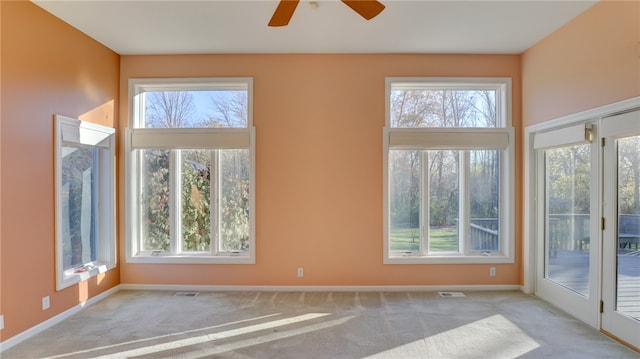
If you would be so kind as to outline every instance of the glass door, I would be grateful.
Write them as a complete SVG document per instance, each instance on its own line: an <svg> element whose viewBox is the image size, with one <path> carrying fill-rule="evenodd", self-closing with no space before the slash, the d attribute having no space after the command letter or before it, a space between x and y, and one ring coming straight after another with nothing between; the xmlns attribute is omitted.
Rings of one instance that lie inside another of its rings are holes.
<svg viewBox="0 0 640 359"><path fill-rule="evenodd" d="M603 330L635 347L640 349L640 111L632 112L607 118L602 121L602 135L604 139L603 172L603 207L604 211L603 250L602 326Z"/></svg>
<svg viewBox="0 0 640 359"><path fill-rule="evenodd" d="M593 164L597 163L597 147L590 142L592 126L580 125L536 136L535 143L538 158L537 217L537 267L536 294L546 300L595 327L598 327L598 273L599 239L598 216L599 211L597 202L598 184L597 168Z"/></svg>

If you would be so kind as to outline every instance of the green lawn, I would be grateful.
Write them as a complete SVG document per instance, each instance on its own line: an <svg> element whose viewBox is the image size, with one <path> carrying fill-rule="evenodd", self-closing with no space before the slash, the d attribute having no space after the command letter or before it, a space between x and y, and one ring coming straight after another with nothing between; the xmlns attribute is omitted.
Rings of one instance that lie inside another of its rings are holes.
<svg viewBox="0 0 640 359"><path fill-rule="evenodd" d="M419 248L419 230L415 228L400 228L391 231L390 236L391 250L396 251L417 251ZM458 247L457 232L456 234L455 228L443 228L435 230L431 230L429 239L430 245L430 251L435 252L444 252L457 251Z"/></svg>

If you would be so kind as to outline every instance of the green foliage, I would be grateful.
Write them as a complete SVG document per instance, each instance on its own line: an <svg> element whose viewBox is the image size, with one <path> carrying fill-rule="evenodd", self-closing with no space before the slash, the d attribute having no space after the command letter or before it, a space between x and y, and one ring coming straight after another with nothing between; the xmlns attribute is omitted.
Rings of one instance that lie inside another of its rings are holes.
<svg viewBox="0 0 640 359"><path fill-rule="evenodd" d="M633 136L624 138L618 140L618 182L619 214L635 214L640 215L640 136Z"/></svg>
<svg viewBox="0 0 640 359"><path fill-rule="evenodd" d="M179 150L182 157L181 176L181 221L182 251L210 251L211 240L219 227L220 249L227 251L241 251L249 248L249 188L248 151L244 150ZM145 176L143 206L145 211L144 250L161 250L166 251L170 249L170 222L169 163L170 151L144 150ZM212 190L211 186L215 184L218 179L219 210L216 214L216 207L211 198ZM211 163L211 157L218 158L217 174ZM212 216L218 223L212 225Z"/></svg>
<svg viewBox="0 0 640 359"><path fill-rule="evenodd" d="M420 161L421 151L391 151L389 163L390 189L390 217L392 225L403 227L407 226L416 227L419 225L420 208Z"/></svg>
<svg viewBox="0 0 640 359"><path fill-rule="evenodd" d="M221 151L220 157L221 169L221 197L220 201L221 223L221 248L228 251L239 251L248 249L250 232L249 219L249 154L247 150L229 150L225 151Z"/></svg>
<svg viewBox="0 0 640 359"><path fill-rule="evenodd" d="M236 179L228 178L224 187L227 189L227 193L223 195L221 207L222 222L221 231L223 249L229 251L236 251L248 249L249 241L249 208L248 204L249 198L249 183L248 179Z"/></svg>
<svg viewBox="0 0 640 359"><path fill-rule="evenodd" d="M470 192L471 190L470 204L471 218L499 218L500 164L500 152L492 150L477 150L470 152Z"/></svg>
<svg viewBox="0 0 640 359"><path fill-rule="evenodd" d="M210 151L183 150L182 173L182 223L181 223L183 251L209 251L211 240L211 222L210 201L211 185L210 181L211 175Z"/></svg>
<svg viewBox="0 0 640 359"><path fill-rule="evenodd" d="M144 211L144 236L143 245L145 250L169 250L170 246L169 233L170 226L169 219L169 202L170 198L169 187L169 150L143 150L143 156L144 160L143 165L144 169L142 179L144 182L142 197L142 208Z"/></svg>
<svg viewBox="0 0 640 359"><path fill-rule="evenodd" d="M419 232L418 228L396 228L391 231L390 236L390 249L394 251L419 251L419 237ZM437 252L450 252L458 250L458 240L455 228L448 228L442 228L430 230L429 235L430 250Z"/></svg>
<svg viewBox="0 0 640 359"><path fill-rule="evenodd" d="M590 144L579 145L546 150L546 166L547 186L548 210L550 214L586 214L590 213L590 185L591 181L590 166L591 162L590 157Z"/></svg>

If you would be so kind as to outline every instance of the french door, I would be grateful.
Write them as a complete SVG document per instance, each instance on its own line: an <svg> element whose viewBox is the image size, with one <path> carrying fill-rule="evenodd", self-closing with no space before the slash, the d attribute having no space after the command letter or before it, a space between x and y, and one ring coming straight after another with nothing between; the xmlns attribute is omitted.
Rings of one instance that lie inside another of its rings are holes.
<svg viewBox="0 0 640 359"><path fill-rule="evenodd" d="M536 239L536 295L546 300L593 326L597 328L599 320L599 258L600 254L599 237L599 220L598 195L599 179L597 166L599 153L595 134L596 124L582 124L535 135L534 143L537 158Z"/></svg>
<svg viewBox="0 0 640 359"><path fill-rule="evenodd" d="M602 119L601 137L603 141L603 210L604 228L602 232L603 237L602 318L601 325L603 330L639 349L640 347L640 140L640 110Z"/></svg>
<svg viewBox="0 0 640 359"><path fill-rule="evenodd" d="M596 328L600 329L636 348L640 348L640 109L605 117L579 124L535 133L533 146L535 153L535 228L536 272L535 291L537 295Z"/></svg>

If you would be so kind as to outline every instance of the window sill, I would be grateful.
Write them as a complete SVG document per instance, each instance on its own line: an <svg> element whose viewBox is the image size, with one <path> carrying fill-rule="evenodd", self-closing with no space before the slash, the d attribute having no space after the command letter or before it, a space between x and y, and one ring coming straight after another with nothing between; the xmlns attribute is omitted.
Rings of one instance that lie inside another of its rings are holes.
<svg viewBox="0 0 640 359"><path fill-rule="evenodd" d="M255 264L255 259L247 255L221 255L217 256L203 255L192 255L188 256L184 255L153 255L145 253L133 256L127 258L127 263L167 264Z"/></svg>
<svg viewBox="0 0 640 359"><path fill-rule="evenodd" d="M514 263L514 258L509 256L500 255L484 256L480 255L476 256L420 256L416 255L412 256L395 255L396 254L384 258L383 264L489 264L510 263Z"/></svg>
<svg viewBox="0 0 640 359"><path fill-rule="evenodd" d="M111 269L115 268L115 264L94 263L81 267L68 270L63 273L61 280L57 285L57 289L58 291L68 287L96 276L101 273L104 273Z"/></svg>

